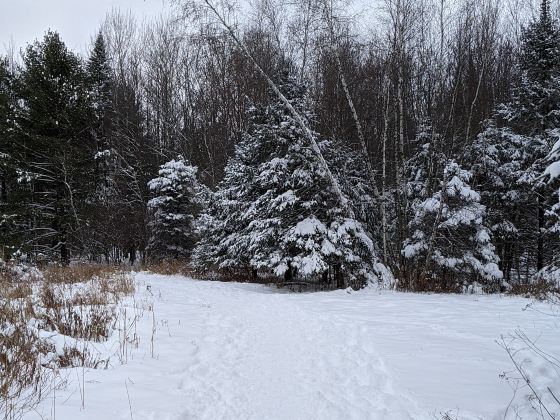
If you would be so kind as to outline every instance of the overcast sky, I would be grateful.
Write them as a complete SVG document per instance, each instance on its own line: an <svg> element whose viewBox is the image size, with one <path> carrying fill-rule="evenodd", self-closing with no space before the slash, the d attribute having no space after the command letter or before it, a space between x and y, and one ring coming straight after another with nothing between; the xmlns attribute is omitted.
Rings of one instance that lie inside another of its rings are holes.
<svg viewBox="0 0 560 420"><path fill-rule="evenodd" d="M152 18L168 8L164 0L0 0L0 54L4 52L5 48L12 40L18 49L43 36L46 30L50 28L59 32L68 47L78 52L85 52L91 38L99 28L107 12L114 8L125 10L130 9L139 20Z"/></svg>

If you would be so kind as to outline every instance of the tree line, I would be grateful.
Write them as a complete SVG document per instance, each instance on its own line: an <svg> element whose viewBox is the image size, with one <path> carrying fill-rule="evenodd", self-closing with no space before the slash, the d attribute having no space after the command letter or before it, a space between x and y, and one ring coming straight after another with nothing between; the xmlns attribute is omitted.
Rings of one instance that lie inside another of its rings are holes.
<svg viewBox="0 0 560 420"><path fill-rule="evenodd" d="M285 282L311 280L326 287L362 286L374 277L413 290L505 289L513 284L558 280L558 186L546 174L560 130L560 30L555 17L559 10L543 0L527 21L518 2L487 0L456 5L446 0L387 0L375 12L375 27L358 33L355 18L345 12L342 4L321 0L284 4L266 0L258 1L243 23L229 24L228 7L214 7L226 27L179 1L174 14L140 26L129 13L113 12L107 17L86 58L69 50L55 31L27 46L18 57L8 55L0 61L0 251L4 259L25 257L37 262L58 261L65 264L74 258L111 262L181 259L204 271L212 269L283 278Z"/></svg>

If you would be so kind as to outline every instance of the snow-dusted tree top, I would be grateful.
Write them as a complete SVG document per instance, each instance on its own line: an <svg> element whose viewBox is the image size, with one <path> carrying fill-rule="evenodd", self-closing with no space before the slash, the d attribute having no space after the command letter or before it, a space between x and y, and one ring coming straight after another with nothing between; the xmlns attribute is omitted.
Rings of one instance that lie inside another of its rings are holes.
<svg viewBox="0 0 560 420"><path fill-rule="evenodd" d="M170 201L181 198L186 194L191 194L196 198L196 192L194 186L198 169L194 166L187 164L183 157L179 156L176 160L174 159L162 165L158 172L158 177L149 181L148 186L151 191L163 195L150 200L149 206L154 207L156 202L163 200Z"/></svg>

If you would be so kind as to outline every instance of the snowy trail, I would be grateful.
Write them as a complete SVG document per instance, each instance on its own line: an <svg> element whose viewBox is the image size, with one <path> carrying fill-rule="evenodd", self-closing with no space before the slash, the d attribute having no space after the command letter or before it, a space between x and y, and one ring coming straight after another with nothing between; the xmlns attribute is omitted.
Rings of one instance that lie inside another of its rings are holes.
<svg viewBox="0 0 560 420"><path fill-rule="evenodd" d="M560 354L558 327L552 318L533 311L522 311L528 300L490 296L454 296L381 293L370 290L350 294L344 291L312 294L287 294L259 285L195 281L179 277L142 274L137 275L141 295L146 295L146 285L151 285L157 329L154 341L155 358L150 355L151 315L139 321L140 347L134 351L127 365L119 365L117 361L107 371L90 371L86 373L85 409L81 409L79 393L71 381L67 392L57 396L56 419L122 419L145 420L232 419L433 419L450 410L461 418L492 418L508 404L512 391L497 375L512 367L494 340L520 326L533 335L540 334L540 343ZM51 408L46 401L43 412L48 419Z"/></svg>
<svg viewBox="0 0 560 420"><path fill-rule="evenodd" d="M403 407L410 405L409 401L392 393L392 386L379 358L371 347L361 348L359 328L347 324L326 322L314 313L303 310L299 302L285 299L290 295L269 293L262 287L231 285L216 283L199 283L194 285L206 300L194 299L204 312L199 334L190 342L193 348L188 370L179 374L178 387L190 400L183 418L274 418L297 419L349 418L354 419L389 417L396 413L403 419L412 418ZM172 296L176 304L183 300L188 307L191 297L177 293Z"/></svg>

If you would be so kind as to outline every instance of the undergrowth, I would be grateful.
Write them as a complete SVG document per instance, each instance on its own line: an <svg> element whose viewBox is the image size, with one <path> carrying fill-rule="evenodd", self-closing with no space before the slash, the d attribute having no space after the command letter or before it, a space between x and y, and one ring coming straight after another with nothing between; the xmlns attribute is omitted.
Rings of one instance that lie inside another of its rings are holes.
<svg viewBox="0 0 560 420"><path fill-rule="evenodd" d="M106 368L109 362L108 358L94 350L90 343L106 341L111 335L113 330L118 329L120 312L117 305L122 298L134 294L134 283L131 273L113 266L79 264L66 267L48 267L41 271L29 267L2 264L0 268L0 413L2 420L15 420L32 410L48 395L63 383L60 373L62 369L79 367L86 368ZM123 340L128 340L128 335L122 334Z"/></svg>

